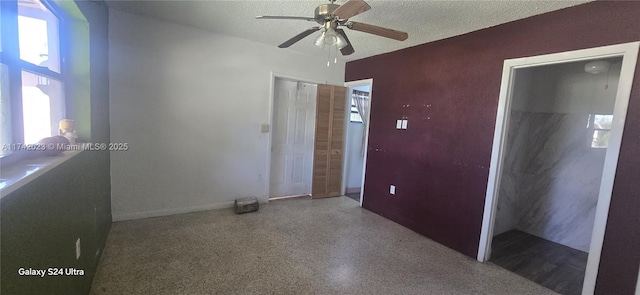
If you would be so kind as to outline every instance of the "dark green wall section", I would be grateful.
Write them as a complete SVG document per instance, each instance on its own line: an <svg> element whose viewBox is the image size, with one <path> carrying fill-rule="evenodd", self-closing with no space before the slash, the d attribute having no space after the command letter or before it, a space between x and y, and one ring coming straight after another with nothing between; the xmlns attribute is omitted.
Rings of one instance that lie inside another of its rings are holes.
<svg viewBox="0 0 640 295"><path fill-rule="evenodd" d="M94 143L110 143L109 106L108 35L108 9L104 3L77 1L78 6L89 23L90 33L89 37L90 51L90 86L91 138ZM99 181L96 185L96 194L100 196L95 198L97 231L102 245L105 243L112 221L111 209L110 160L109 153L98 153L92 161L96 166L95 174L97 172Z"/></svg>
<svg viewBox="0 0 640 295"><path fill-rule="evenodd" d="M88 294L99 256L106 237L104 225L100 221L102 213L97 208L101 205L109 186L109 178L104 178L98 167L90 164L100 162L99 158L103 158L102 152L85 151L2 199L1 208L2 248L1 257L2 281L1 288L2 294ZM85 276L34 277L19 276L17 272L20 267L38 269L46 269L50 267L74 268L84 270ZM81 241L81 257L76 261L75 244L79 237Z"/></svg>
<svg viewBox="0 0 640 295"><path fill-rule="evenodd" d="M85 151L51 170L21 188L2 198L0 206L1 248L1 294L88 294L96 267L111 225L110 175L109 152ZM85 1L77 1L77 6L84 15L89 24L90 68L90 97L82 107L76 109L81 117L90 119L90 130L91 142L100 143L109 143L108 58L108 10L105 4ZM81 277L20 277L17 272L20 267L32 268L71 267L85 270L85 275ZM75 243L77 238L81 239L81 257L77 261L75 255Z"/></svg>
<svg viewBox="0 0 640 295"><path fill-rule="evenodd" d="M76 124L76 130L80 141L89 141L91 138L91 115L90 108L91 102L88 98L90 95L91 83L90 79L91 75L90 52L90 29L88 24L86 18L74 15L66 18L68 19L66 27L72 37L68 41L68 54L70 57L65 68L68 75L73 78L66 85L66 100L67 118L73 119ZM73 7L75 7L76 15L81 13L73 2L60 2L66 12L70 13L74 12Z"/></svg>

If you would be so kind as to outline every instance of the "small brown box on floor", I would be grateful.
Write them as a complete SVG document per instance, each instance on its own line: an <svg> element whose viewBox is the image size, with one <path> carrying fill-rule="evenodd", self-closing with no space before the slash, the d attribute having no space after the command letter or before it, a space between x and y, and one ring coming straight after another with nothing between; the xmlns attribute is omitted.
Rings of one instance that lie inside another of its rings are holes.
<svg viewBox="0 0 640 295"><path fill-rule="evenodd" d="M244 198L235 200L235 212L238 214L246 213L251 212L258 211L259 207L259 203L256 197L250 197L248 198Z"/></svg>

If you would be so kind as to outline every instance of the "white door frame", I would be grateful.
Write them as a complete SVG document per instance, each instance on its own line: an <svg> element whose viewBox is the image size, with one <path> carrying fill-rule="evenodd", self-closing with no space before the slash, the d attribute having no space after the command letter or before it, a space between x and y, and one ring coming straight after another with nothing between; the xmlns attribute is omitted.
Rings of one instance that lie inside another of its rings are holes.
<svg viewBox="0 0 640 295"><path fill-rule="evenodd" d="M267 201L269 200L270 194L271 164L272 166L271 159L272 154L271 149L272 149L273 131L274 111L275 97L275 83L277 78L290 80L313 84L324 84L325 82L307 78L276 72L270 72L270 87L269 110L269 116L268 120L269 130L267 150L267 165L264 175L266 175L265 180L266 182L264 191L264 195ZM314 121L315 119L315 108L314 110ZM313 151L312 156L313 158Z"/></svg>
<svg viewBox="0 0 640 295"><path fill-rule="evenodd" d="M640 271L639 271L637 283L636 284L635 295L640 295Z"/></svg>
<svg viewBox="0 0 640 295"><path fill-rule="evenodd" d="M640 295L640 273L639 271L637 283L636 284L635 295Z"/></svg>
<svg viewBox="0 0 640 295"><path fill-rule="evenodd" d="M350 135L348 125L350 121L351 103L350 95L351 93L350 88L352 87L369 85L369 101L366 121L369 122L371 111L373 92L373 78L360 80L347 82L343 85L348 88L347 94L349 95L346 100L347 102L345 126L345 146ZM366 165L367 160L368 144L369 130L370 124L367 124L367 128L364 130L365 134L364 157L362 171L362 175L360 195L360 207L363 203L364 189ZM349 151L346 147L344 150L345 154L343 166L342 184L341 191L341 195L344 195L346 191L346 180L348 172Z"/></svg>
<svg viewBox="0 0 640 295"><path fill-rule="evenodd" d="M535 66L548 65L610 57L623 57L619 85L617 91L614 110L614 120L605 159L604 170L601 183L588 259L582 294L590 294L594 292L611 197L629 99L632 86L640 42L628 43L559 53L530 57L505 60L504 63L492 152L480 240L478 251L477 260L481 262L488 260L491 250L491 242L493 234L499 187L508 127L514 81L513 77L515 70Z"/></svg>

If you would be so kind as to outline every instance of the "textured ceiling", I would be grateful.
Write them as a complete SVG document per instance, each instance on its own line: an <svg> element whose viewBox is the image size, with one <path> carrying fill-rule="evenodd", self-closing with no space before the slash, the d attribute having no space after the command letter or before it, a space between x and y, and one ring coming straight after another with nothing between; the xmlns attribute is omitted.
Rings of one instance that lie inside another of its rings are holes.
<svg viewBox="0 0 640 295"><path fill-rule="evenodd" d="M347 29L345 30L356 51L351 56L339 58L347 61L359 59L474 31L530 16L581 4L592 0L553 1L497 0L451 1L393 1L367 0L372 9L350 19L353 20L408 32L409 36L408 40L402 42ZM209 31L250 40L276 46L317 23L300 20L256 20L255 15L313 16L315 6L329 2L324 0L270 1L140 1L121 1L107 0L108 7L132 13L144 15L171 22L200 28ZM294 50L310 54L327 56L328 52L313 45L317 33L304 39L287 49L280 50ZM347 0L337 0L336 4L343 4Z"/></svg>

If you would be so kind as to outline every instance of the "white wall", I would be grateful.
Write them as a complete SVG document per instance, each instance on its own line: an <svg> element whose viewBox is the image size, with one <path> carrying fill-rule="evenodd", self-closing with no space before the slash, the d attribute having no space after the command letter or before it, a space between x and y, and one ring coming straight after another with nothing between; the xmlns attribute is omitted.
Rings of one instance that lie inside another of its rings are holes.
<svg viewBox="0 0 640 295"><path fill-rule="evenodd" d="M112 142L128 143L130 148L125 152L112 152L111 159L112 190L112 207L114 220L118 220L163 215L230 206L233 200L240 197L255 196L266 202L268 187L265 179L268 172L269 134L260 132L261 125L270 123L271 72L275 72L336 85L344 84L344 62L327 68L325 59L271 46L138 16L110 9L109 29L110 67L110 118Z"/></svg>
<svg viewBox="0 0 640 295"><path fill-rule="evenodd" d="M523 69L517 70L512 110L528 112L551 113L577 113L581 114L588 113L612 114L621 68L622 58L610 58L611 65L609 73L591 74L584 71L584 66L587 61Z"/></svg>
<svg viewBox="0 0 640 295"><path fill-rule="evenodd" d="M348 194L350 189L360 189L362 184L362 177L364 157L361 152L362 146L362 136L364 132L364 124L357 122L348 122L348 138L346 142L347 146L348 159L347 168L346 188Z"/></svg>

